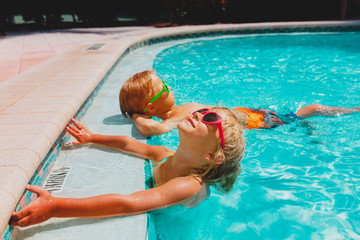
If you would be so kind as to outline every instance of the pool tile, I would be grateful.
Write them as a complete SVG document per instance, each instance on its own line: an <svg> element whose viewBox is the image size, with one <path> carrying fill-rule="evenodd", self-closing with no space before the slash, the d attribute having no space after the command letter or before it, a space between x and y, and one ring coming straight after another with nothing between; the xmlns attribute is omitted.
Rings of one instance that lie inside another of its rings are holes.
<svg viewBox="0 0 360 240"><path fill-rule="evenodd" d="M59 79L57 78L65 79L63 78L75 79L73 78L80 79L95 79L102 78L104 74L104 73L100 71L95 71L97 72L82 70L84 71L72 71L68 69L67 70L59 73L54 76L54 79Z"/></svg>
<svg viewBox="0 0 360 240"><path fill-rule="evenodd" d="M41 161L40 157L33 151L28 149L23 149L20 151L17 149L7 149L5 150L0 150L0 168L2 167L6 167L15 166L23 170L27 175L29 180L37 168Z"/></svg>
<svg viewBox="0 0 360 240"><path fill-rule="evenodd" d="M34 90L34 94L37 94L39 92L45 92L42 94L37 96L40 97L46 97L46 98L50 96L62 96L60 95L69 96L71 93L75 96L82 96L82 95L78 93L82 92L85 94L85 98L89 95L96 86L93 82L89 81L84 81L82 77L80 82L79 80L71 81L71 83L66 84L65 85L63 81L54 81L50 80L45 83L40 87L38 89ZM31 93L27 96L31 97Z"/></svg>
<svg viewBox="0 0 360 240"><path fill-rule="evenodd" d="M15 198L10 193L6 192L0 190L0 200L1 204L0 211L0 216L2 216L2 218L0 218L0 231L2 234L5 230L5 226L6 227L8 223L8 219L9 219L13 211L11 209L15 206L16 202Z"/></svg>
<svg viewBox="0 0 360 240"><path fill-rule="evenodd" d="M0 94L1 98L17 98L23 96L30 91L28 86L9 86L6 81L6 83L4 83L8 85L2 86L1 86L0 90Z"/></svg>
<svg viewBox="0 0 360 240"><path fill-rule="evenodd" d="M2 100L1 102L1 97L0 100L0 112L5 110L8 106L8 105L3 104Z"/></svg>
<svg viewBox="0 0 360 240"><path fill-rule="evenodd" d="M26 186L29 179L26 173L21 169L15 166L4 166L0 167L0 176L2 176L0 179L0 192L6 192L10 194L15 199L19 199L22 195L24 190L24 186Z"/></svg>
<svg viewBox="0 0 360 240"><path fill-rule="evenodd" d="M98 79L92 77L90 78L85 76L81 77L76 77L74 76L63 78L64 77L54 76L45 84L50 85L59 85L59 86L63 85L67 85L67 88L71 88L74 89L82 87L87 86L94 88L96 87L98 83Z"/></svg>
<svg viewBox="0 0 360 240"><path fill-rule="evenodd" d="M12 97L1 97L0 95L0 102L2 106L6 106L1 110L0 109L0 114L1 112L2 111L11 105L15 102L16 102L17 98L18 99L20 98Z"/></svg>
<svg viewBox="0 0 360 240"><path fill-rule="evenodd" d="M68 87L66 86L65 86L61 89L64 91L60 91L57 89L52 88L48 86L42 86L27 94L26 98L27 97L33 97L31 98L37 97L43 99L44 99L45 103L48 97L76 97L81 102L83 102L91 92L91 90L88 85L81 89L69 89L63 90Z"/></svg>
<svg viewBox="0 0 360 240"><path fill-rule="evenodd" d="M61 132L58 127L54 124L49 122L45 122L41 123L29 123L7 124L1 124L0 127L0 131L1 135L13 136L22 135L36 134L40 134L47 137L50 143L55 142Z"/></svg>
<svg viewBox="0 0 360 240"><path fill-rule="evenodd" d="M21 135L11 136L0 136L0 150L14 149L27 149L32 150L40 156L45 156L51 147L52 145L50 142L48 137L41 135L38 133L36 134Z"/></svg>
<svg viewBox="0 0 360 240"><path fill-rule="evenodd" d="M79 99L73 96L61 96L57 97L55 96L51 96L46 99L46 104L53 105L59 105L66 104L73 107L76 110L78 110L82 103ZM14 106L21 105L27 105L25 104L32 105L43 105L44 103L44 99L39 98L35 97L31 97L25 96L25 97L17 101L14 105Z"/></svg>
<svg viewBox="0 0 360 240"><path fill-rule="evenodd" d="M22 87L20 86L27 87L33 87L38 86L41 81L38 80L39 76L37 73L35 77L34 74L24 74L22 77L18 76L14 77L11 81L8 81L0 83L0 86L3 87L13 87L17 86ZM36 82L35 80L36 77Z"/></svg>
<svg viewBox="0 0 360 240"><path fill-rule="evenodd" d="M70 118L70 115L67 119L62 113L57 113L50 112L52 113L28 113L8 114L4 114L0 113L0 124L16 124L21 123L19 124L26 123L44 123L48 122L52 123L58 127L59 131L63 131L62 130L68 122Z"/></svg>
<svg viewBox="0 0 360 240"><path fill-rule="evenodd" d="M5 114L10 113L45 113L54 112L63 113L65 117L66 116L70 116L75 114L77 112L76 111L73 107L66 104L62 104L60 108L59 105L50 104L46 104L46 102L43 103L45 104L29 105L30 104L25 105L21 105L16 103L12 106L1 112Z"/></svg>

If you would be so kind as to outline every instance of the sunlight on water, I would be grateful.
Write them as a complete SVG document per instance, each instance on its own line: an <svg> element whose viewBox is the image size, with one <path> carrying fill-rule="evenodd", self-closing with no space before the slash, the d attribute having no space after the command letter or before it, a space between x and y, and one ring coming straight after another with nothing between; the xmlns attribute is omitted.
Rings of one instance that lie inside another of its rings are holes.
<svg viewBox="0 0 360 240"><path fill-rule="evenodd" d="M197 231L186 232L186 226L181 233L181 239L349 239L360 239L360 198L359 194L360 168L360 113L337 117L314 117L269 130L256 130L246 131L247 145L246 154L242 164L243 171L239 177L235 187L228 195L221 195L213 189L209 200L212 210L207 203L189 211L196 211L189 224L196 225ZM226 38L207 41L197 41L173 46L164 50L158 54L153 66L159 76L172 87L178 104L188 103L192 101L213 105L218 104L228 107L243 106L257 108L268 108L283 113L294 112L307 105L317 103L327 105L353 107L360 105L360 33L264 35L234 38ZM163 239L178 239L179 232L168 230L162 225L179 224L165 214L154 217ZM175 130L167 134L149 139L149 144L162 144L174 149L178 143L178 134ZM208 214L212 216L205 221L201 218ZM181 219L189 219L185 213ZM182 217L179 213L177 220Z"/></svg>

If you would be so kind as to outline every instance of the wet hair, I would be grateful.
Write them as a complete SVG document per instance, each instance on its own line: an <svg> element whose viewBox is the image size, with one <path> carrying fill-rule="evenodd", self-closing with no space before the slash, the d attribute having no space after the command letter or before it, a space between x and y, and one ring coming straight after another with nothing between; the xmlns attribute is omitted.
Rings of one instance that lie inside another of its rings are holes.
<svg viewBox="0 0 360 240"><path fill-rule="evenodd" d="M133 114L137 113L140 114L144 114L145 102L149 99L154 95L153 86L152 84L153 80L152 76L156 73L151 70L147 70L136 74L129 78L123 85L120 91L119 95L119 99L120 107L122 114L125 118L132 118Z"/></svg>
<svg viewBox="0 0 360 240"><path fill-rule="evenodd" d="M237 178L241 171L241 160L243 159L245 151L245 138L243 134L243 130L242 125L239 121L237 117L228 109L223 107L216 107L211 109L211 111L218 112L226 112L226 117L222 123L225 145L225 149L222 149L222 145L219 137L219 142L218 146L216 150L213 154L215 161L223 155L225 156L225 160L221 164L217 165L215 162L210 164L208 168L202 173L197 175L203 179L203 180L216 188L221 192L229 192L232 188Z"/></svg>

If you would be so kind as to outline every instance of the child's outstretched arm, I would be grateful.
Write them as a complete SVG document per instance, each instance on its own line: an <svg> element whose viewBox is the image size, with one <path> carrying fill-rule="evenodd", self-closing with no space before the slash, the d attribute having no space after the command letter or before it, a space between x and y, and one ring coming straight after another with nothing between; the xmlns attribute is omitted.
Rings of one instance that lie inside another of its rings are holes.
<svg viewBox="0 0 360 240"><path fill-rule="evenodd" d="M94 134L79 122L73 118L71 122L75 125L67 124L67 131L78 141L71 144L79 144L92 143L114 148L123 152L132 154L141 158L145 158L151 160L159 161L168 156L172 153L172 151L163 146L154 146L142 143L130 137L126 136L112 136L108 135Z"/></svg>
<svg viewBox="0 0 360 240"><path fill-rule="evenodd" d="M176 128L179 121L166 120L162 122L159 122L149 118L143 115L138 114L134 114L132 118L136 127L137 127L138 131L144 135L149 136L160 135L170 131L175 128Z"/></svg>
<svg viewBox="0 0 360 240"><path fill-rule="evenodd" d="M9 224L20 226L27 226L43 222L53 217L67 217L92 218L105 217L119 215L131 215L149 211L178 204L194 196L201 188L201 180L191 177L178 177L158 187L143 191L136 192L129 195L109 194L86 198L57 198L52 196L43 188L36 186L28 186L26 189L37 194L37 199L20 211L12 214Z"/></svg>

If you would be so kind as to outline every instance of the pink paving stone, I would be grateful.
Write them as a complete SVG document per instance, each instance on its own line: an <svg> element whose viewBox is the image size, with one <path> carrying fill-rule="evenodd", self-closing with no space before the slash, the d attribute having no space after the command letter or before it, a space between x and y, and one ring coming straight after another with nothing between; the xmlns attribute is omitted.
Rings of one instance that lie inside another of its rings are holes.
<svg viewBox="0 0 360 240"><path fill-rule="evenodd" d="M20 206L21 208L25 207L26 203L25 196L23 195L20 200Z"/></svg>
<svg viewBox="0 0 360 240"><path fill-rule="evenodd" d="M55 165L55 162L51 162L49 165L48 169L53 169L54 163Z"/></svg>
<svg viewBox="0 0 360 240"><path fill-rule="evenodd" d="M3 82L11 78L16 76L17 74L18 76L18 72L17 70L11 71L12 70L7 70L3 71L0 69L1 74L0 77L0 82Z"/></svg>
<svg viewBox="0 0 360 240"><path fill-rule="evenodd" d="M49 56L43 56L35 57L31 56L27 58L24 58L22 62L21 67L19 72L21 73L49 59L54 56L47 55Z"/></svg>
<svg viewBox="0 0 360 240"><path fill-rule="evenodd" d="M69 50L85 42L84 40L78 41L64 37L65 33L53 33L36 33L32 34L20 33L13 33L6 36L2 36L0 39L0 52L2 53L0 57L1 64L0 71L0 83L15 76L59 54ZM71 33L72 34L65 34L69 36L76 35ZM90 37L85 41L91 41Z"/></svg>
<svg viewBox="0 0 360 240"><path fill-rule="evenodd" d="M0 69L0 82L5 81L59 54L69 51L81 45L88 45L95 41L123 33L128 34L130 29L130 31L135 31L143 29L143 27L129 27L117 27L119 28L87 29L71 29L64 31L59 30L42 32L20 32L10 33L6 36L0 36L0 60L1 64Z"/></svg>
<svg viewBox="0 0 360 240"><path fill-rule="evenodd" d="M38 173L39 178L40 177L42 177L43 171L43 166L41 163L37 169Z"/></svg>
<svg viewBox="0 0 360 240"><path fill-rule="evenodd" d="M51 149L52 153L56 155L57 153L57 149L55 145L53 145Z"/></svg>

